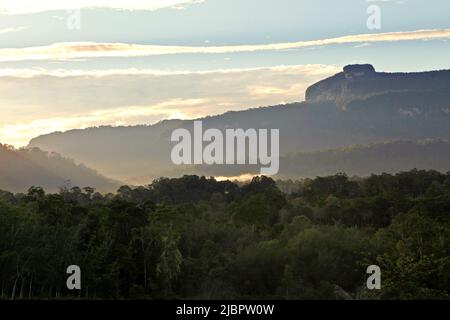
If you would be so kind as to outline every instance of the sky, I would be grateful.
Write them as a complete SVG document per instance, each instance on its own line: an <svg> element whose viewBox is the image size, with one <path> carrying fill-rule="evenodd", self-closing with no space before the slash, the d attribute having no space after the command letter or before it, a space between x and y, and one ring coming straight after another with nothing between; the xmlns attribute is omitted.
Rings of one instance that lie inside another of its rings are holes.
<svg viewBox="0 0 450 320"><path fill-rule="evenodd" d="M0 142L24 147L32 137L47 133L103 125L122 125L151 124L164 119L188 119L255 107L302 101L305 89L312 83L339 72L344 65L355 63L372 63L378 71L402 72L450 69L450 2L446 0L268 0L66 0L0 0Z"/></svg>

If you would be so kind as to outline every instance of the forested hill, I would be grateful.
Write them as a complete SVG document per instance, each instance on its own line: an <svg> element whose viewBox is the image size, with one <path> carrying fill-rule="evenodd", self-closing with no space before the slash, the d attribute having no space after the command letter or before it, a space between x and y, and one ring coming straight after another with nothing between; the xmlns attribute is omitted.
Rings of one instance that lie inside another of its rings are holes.
<svg viewBox="0 0 450 320"><path fill-rule="evenodd" d="M395 173L416 168L428 170L432 169L444 172L450 172L450 140L430 140L428 141L400 141L368 145L369 146L357 146L333 150L329 150L311 153L293 153L283 158L280 173L280 178L298 177L302 178L306 177L311 178L318 176L334 174L338 172L344 172L349 175L362 176L369 176L372 174L391 173Z"/></svg>
<svg viewBox="0 0 450 320"><path fill-rule="evenodd" d="M370 176L371 174L392 173L415 169L432 169L444 172L450 172L450 140L438 139L436 140L414 141L397 141L350 147L312 152L294 152L282 157L280 161L280 170L277 177L283 179L291 179L314 178L318 176L331 175L342 171L351 176ZM198 166L191 172L202 175L236 176L245 170L252 174L258 174L260 169L256 166L246 168L233 166Z"/></svg>
<svg viewBox="0 0 450 320"><path fill-rule="evenodd" d="M104 192L112 192L116 191L120 184L101 175L95 171L84 166L76 164L73 160L65 158L55 153L51 154L40 150L36 148L32 149L23 149L17 150L9 146L0 144L0 189L16 192L25 192L32 186L39 186L44 188L50 192L58 190L59 187L69 186L92 187Z"/></svg>
<svg viewBox="0 0 450 320"><path fill-rule="evenodd" d="M294 153L316 152L331 149L343 148L355 145L365 145L395 141L415 141L427 139L450 139L450 91L445 80L448 73L443 71L405 76L387 76L393 87L405 88L404 83L409 83L410 90L387 90L374 86L372 94L359 95L357 99L347 100L344 108L336 101L329 99L308 99L311 101L227 113L202 119L204 129L213 128L221 129L230 128L280 129L280 152L282 157ZM123 127L102 127L48 134L31 140L29 147L38 147L44 150L53 151L77 160L113 178L135 184L143 184L161 176L180 176L179 168L173 165L169 158L173 145L170 141L170 136L174 129L182 127L192 130L193 121L171 120L151 125ZM397 162L394 167L402 168L402 162ZM413 90L422 87L434 90ZM317 171L318 175L330 173ZM369 90L371 86L365 86L365 90ZM244 170L241 174L248 173ZM408 157L406 153L403 158Z"/></svg>

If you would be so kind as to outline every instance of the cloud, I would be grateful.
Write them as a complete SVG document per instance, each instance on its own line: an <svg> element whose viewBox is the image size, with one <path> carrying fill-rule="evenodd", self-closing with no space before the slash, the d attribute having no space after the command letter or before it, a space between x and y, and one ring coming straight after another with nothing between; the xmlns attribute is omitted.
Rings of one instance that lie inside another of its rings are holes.
<svg viewBox="0 0 450 320"><path fill-rule="evenodd" d="M137 70L133 69L100 71L65 70L49 71L41 69L3 70L0 79L0 109L2 113L0 120L0 142L21 146L37 135L58 131L102 125L124 125L151 124L164 119L173 118L190 119L219 114L232 110L240 110L256 107L304 100L304 90L311 84L340 71L339 67L324 65L299 65L266 68L222 70L202 72L157 72L150 70Z"/></svg>
<svg viewBox="0 0 450 320"><path fill-rule="evenodd" d="M27 78L48 76L60 78L71 77L100 77L124 75L129 76L135 75L136 76L144 75L153 76L168 76L197 75L220 74L230 74L246 72L267 70L278 71L288 74L298 74L299 70L304 71L311 75L322 76L338 69L337 67L326 65L311 64L307 65L294 65L288 66L284 65L271 67L228 69L217 69L201 71L180 70L172 71L130 68L126 69L55 69L49 70L44 68L38 67L28 69L0 68L0 77L6 77Z"/></svg>
<svg viewBox="0 0 450 320"><path fill-rule="evenodd" d="M21 48L6 48L0 49L0 62L20 61L29 60L56 60L60 59L65 60L85 58L128 57L138 57L162 55L183 54L219 54L264 51L271 51L288 50L340 44L368 44L380 42L410 41L417 40L450 39L450 29L430 29L428 30L419 30L403 32L394 32L386 33L353 35L319 40L253 45L209 46L168 46L114 43L76 42L58 43L46 46Z"/></svg>
<svg viewBox="0 0 450 320"><path fill-rule="evenodd" d="M30 138L38 133L41 134L59 131L64 131L75 128L84 128L105 125L127 125L144 123L149 121L152 123L162 119L183 119L188 117L180 110L192 108L209 102L207 99L188 99L186 100L174 99L150 106L128 106L117 108L105 109L82 113L75 113L69 116L62 116L36 119L28 122L21 122L0 126L0 137L7 140L9 144L21 146L26 144ZM38 106L33 107L38 109Z"/></svg>
<svg viewBox="0 0 450 320"><path fill-rule="evenodd" d="M183 5L202 2L205 0L79 0L75 1L53 0L16 0L12 1L8 0L0 2L0 14L24 14L44 12L48 11L67 10L93 8L108 8L122 10L155 10L165 8L174 7L178 8Z"/></svg>
<svg viewBox="0 0 450 320"><path fill-rule="evenodd" d="M13 28L8 28L0 29L0 35L3 34L15 32L21 31L29 28L27 27L11 27Z"/></svg>

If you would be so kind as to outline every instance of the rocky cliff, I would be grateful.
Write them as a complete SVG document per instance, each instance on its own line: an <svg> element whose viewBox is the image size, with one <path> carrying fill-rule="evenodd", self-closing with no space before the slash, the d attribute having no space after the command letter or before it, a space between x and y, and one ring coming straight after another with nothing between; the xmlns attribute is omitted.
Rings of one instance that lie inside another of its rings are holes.
<svg viewBox="0 0 450 320"><path fill-rule="evenodd" d="M450 70L424 72L410 73L391 73L377 72L372 65L367 64L363 65L349 65L344 67L343 71L329 78L323 80L309 87L306 92L306 99L308 102L331 101L335 102L343 108L351 101L357 99L364 99L368 97L392 92L425 91L430 91L447 89L450 90Z"/></svg>

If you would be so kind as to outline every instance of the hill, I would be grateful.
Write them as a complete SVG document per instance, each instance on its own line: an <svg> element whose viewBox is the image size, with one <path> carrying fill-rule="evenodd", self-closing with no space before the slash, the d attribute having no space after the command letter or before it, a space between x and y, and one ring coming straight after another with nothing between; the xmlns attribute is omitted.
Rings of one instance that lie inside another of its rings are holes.
<svg viewBox="0 0 450 320"><path fill-rule="evenodd" d="M203 129L214 128L224 130L228 128L280 129L280 152L282 157L292 153L304 153L335 149L356 145L366 145L391 141L415 141L427 139L446 139L450 137L450 90L449 71L440 71L411 74L378 74L369 67L365 67L371 74L359 76L358 67L349 67L344 68L356 72L356 78L346 78L345 72L310 87L305 102L267 107L227 113L218 116L203 118ZM30 141L29 147L38 147L44 150L56 152L77 160L116 179L132 183L147 183L160 176L176 176L188 169L174 166L170 160L170 153L174 144L170 142L171 133L176 128L187 128L192 130L193 121L170 120L147 126L115 127L101 127L55 133L38 137ZM345 95L345 109L342 105L342 95L333 95L329 89L332 83L345 83L350 94ZM247 172L251 168L243 168L242 174ZM398 163L396 167L401 167L403 163Z"/></svg>
<svg viewBox="0 0 450 320"><path fill-rule="evenodd" d="M99 192L109 192L116 191L120 184L103 176L83 165L76 164L73 160L65 158L55 153L47 153L36 148L30 149L23 149L17 150L9 146L0 144L0 189L3 189L14 192L23 192L32 186L39 186L50 192L54 192L60 187L69 185L74 186L84 187L88 186L96 188Z"/></svg>
<svg viewBox="0 0 450 320"><path fill-rule="evenodd" d="M389 92L421 92L441 90L450 90L450 70L408 73L392 73L376 72L372 65L367 64L365 65L351 65L344 67L343 71L331 77L318 82L307 89L305 96L307 101L313 102L322 101L334 101L344 107L350 101Z"/></svg>
<svg viewBox="0 0 450 320"><path fill-rule="evenodd" d="M436 139L438 140L410 141L396 141L366 145L359 145L313 152L303 152L291 153L280 158L280 171L276 178L287 179L313 178L320 176L332 175L341 172L351 176L368 176L372 174L391 173L396 173L407 170L417 169L428 170L432 169L444 172L450 172L450 140ZM244 172L251 174L259 174L259 166L198 166L189 173L201 175L238 176Z"/></svg>

